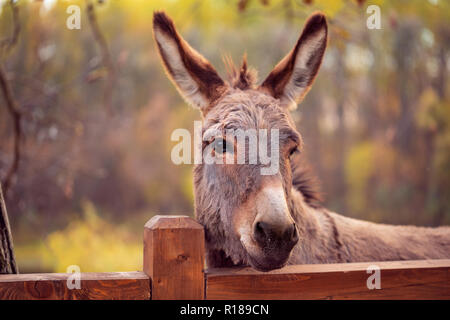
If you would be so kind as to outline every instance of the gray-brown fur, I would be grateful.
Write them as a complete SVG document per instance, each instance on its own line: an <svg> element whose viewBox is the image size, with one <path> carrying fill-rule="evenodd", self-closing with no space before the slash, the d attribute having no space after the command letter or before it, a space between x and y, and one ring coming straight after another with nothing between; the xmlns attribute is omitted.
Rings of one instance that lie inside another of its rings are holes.
<svg viewBox="0 0 450 320"><path fill-rule="evenodd" d="M299 226L299 233L305 240L296 247L289 261L290 264L298 264L350 262L407 260L430 259L440 259L450 257L450 230L449 226L434 228L407 226L397 226L373 223L349 218L335 213L323 208L321 209L312 208L305 203L302 195L297 191L292 198L295 203L295 212L296 220L308 222Z"/></svg>
<svg viewBox="0 0 450 320"><path fill-rule="evenodd" d="M256 74L249 69L245 60L240 68L230 68L230 80L222 83L213 67L202 57L185 43L176 31L170 19L163 13L155 13L154 31L160 53L170 77L188 102L199 107L203 116L203 132L211 128L223 131L227 129L278 129L280 133L279 172L272 176L262 176L260 172L261 164L199 164L194 167L195 217L205 228L208 266L213 267L222 267L234 265L250 265L263 271L278 268L285 264L301 264L450 258L450 227L432 228L384 225L353 219L331 212L320 205L320 194L317 190L315 180L297 151L302 149L302 141L288 112L296 102L300 102L311 86L321 63L327 40L327 24L323 14L315 14L309 19L295 47L274 69L260 86L256 85ZM258 247L254 234L255 226L263 213L270 216L273 207L273 221L294 221L299 240L291 250L277 261L276 254L283 248L271 247ZM266 190L274 190L279 196L261 208L262 196L272 197ZM209 88L208 79L215 79ZM211 142L205 141L203 149Z"/></svg>

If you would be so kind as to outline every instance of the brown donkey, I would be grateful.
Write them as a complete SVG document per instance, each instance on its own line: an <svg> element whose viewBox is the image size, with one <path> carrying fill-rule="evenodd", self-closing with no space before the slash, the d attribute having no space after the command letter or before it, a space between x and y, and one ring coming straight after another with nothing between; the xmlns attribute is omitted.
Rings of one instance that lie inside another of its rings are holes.
<svg viewBox="0 0 450 320"><path fill-rule="evenodd" d="M279 129L278 169L275 175L262 175L260 170L264 165L259 162L252 164L197 164L194 170L196 218L206 229L207 261L209 267L220 267L236 265L249 265L259 270L268 271L288 264L302 264L450 258L450 227L433 228L384 225L352 219L329 211L318 204L318 196L311 178L297 151L301 149L302 141L288 112L298 104L309 90L321 64L327 42L327 25L325 16L318 12L309 18L295 46L258 87L255 83L256 77L244 60L240 69L230 68L231 79L227 82L223 81L209 62L189 45L177 32L173 23L163 12L155 12L153 23L154 36L168 76L188 103L200 109L202 116L202 134L211 129L223 131L227 129ZM211 143L217 146L211 151L217 157L233 157L233 153L238 147L249 148L249 143L228 138L225 134L212 140L204 139L203 152Z"/></svg>

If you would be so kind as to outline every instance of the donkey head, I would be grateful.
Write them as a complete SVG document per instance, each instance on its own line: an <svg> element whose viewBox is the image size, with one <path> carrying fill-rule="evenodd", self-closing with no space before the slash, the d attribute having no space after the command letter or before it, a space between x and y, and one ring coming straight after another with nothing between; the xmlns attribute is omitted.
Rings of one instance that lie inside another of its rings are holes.
<svg viewBox="0 0 450 320"><path fill-rule="evenodd" d="M288 112L300 102L310 88L320 66L327 42L327 26L325 16L317 12L309 18L294 48L276 66L260 86L255 85L255 73L247 67L245 58L239 70L232 67L230 81L224 82L209 62L196 51L180 36L171 20L163 12L155 12L153 23L154 36L168 76L188 103L200 109L202 114L203 156L213 156L224 161L217 163L205 163L196 165L194 173L196 217L205 227L208 252L208 262L210 266L222 266L226 263L250 265L259 270L269 270L281 267L286 264L293 248L298 241L297 221L292 199L292 172L291 155L301 148L301 136L296 130ZM257 134L253 140L249 136L239 139L227 133L232 129L248 132L270 132L271 137L277 136L264 146L260 144L258 149L271 148L270 159L277 162L276 170L270 174L261 174L267 166L261 159L251 162L250 147L263 138ZM247 161L243 163L235 162L238 149L245 153ZM211 135L212 130L217 134Z"/></svg>

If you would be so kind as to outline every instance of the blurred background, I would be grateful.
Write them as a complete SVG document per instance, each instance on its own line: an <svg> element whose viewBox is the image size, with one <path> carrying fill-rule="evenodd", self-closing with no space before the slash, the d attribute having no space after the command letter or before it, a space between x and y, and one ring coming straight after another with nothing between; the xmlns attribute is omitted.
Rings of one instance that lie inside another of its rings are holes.
<svg viewBox="0 0 450 320"><path fill-rule="evenodd" d="M140 270L142 262L142 233L145 222L155 214L193 214L192 166L175 166L170 159L172 131L177 128L193 129L193 121L200 119L199 113L185 104L165 75L155 48L151 28L153 10L164 9L171 16L185 39L213 63L224 78L222 56L229 53L238 64L246 51L250 65L259 70L260 81L294 45L309 14L317 9L326 13L329 23L329 44L322 67L311 91L293 115L305 143L305 153L321 182L327 208L348 216L383 223L433 226L450 224L450 102L449 98L450 44L450 2L441 0L368 1L342 0L188 0L20 1L0 0L0 75L9 92L9 99L5 99L5 85L0 95L0 176L4 189L20 272L65 272L69 265L79 265L83 272ZM366 8L373 3L381 8L381 29L368 30ZM66 28L67 7L74 4L81 8L81 30Z"/></svg>

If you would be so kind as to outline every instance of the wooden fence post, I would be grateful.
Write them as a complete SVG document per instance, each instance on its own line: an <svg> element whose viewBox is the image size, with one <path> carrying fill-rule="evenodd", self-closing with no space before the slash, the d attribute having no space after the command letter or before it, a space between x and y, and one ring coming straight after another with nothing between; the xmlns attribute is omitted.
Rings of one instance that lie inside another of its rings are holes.
<svg viewBox="0 0 450 320"><path fill-rule="evenodd" d="M203 227L194 220L186 216L165 216L157 215L152 218L146 223L144 231L144 254L143 261L144 265L143 270L151 279L152 299L159 300L173 300L177 299L182 300L188 300L205 299L204 253L205 249Z"/></svg>

